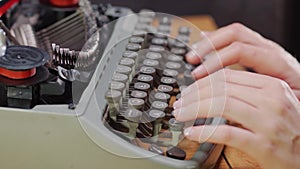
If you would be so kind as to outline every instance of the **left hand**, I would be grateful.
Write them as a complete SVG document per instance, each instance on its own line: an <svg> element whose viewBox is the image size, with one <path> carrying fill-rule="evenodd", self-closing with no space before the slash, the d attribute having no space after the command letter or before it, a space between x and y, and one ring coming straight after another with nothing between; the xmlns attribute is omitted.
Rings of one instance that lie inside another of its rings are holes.
<svg viewBox="0 0 300 169"><path fill-rule="evenodd" d="M241 124L243 128L227 125L219 125L215 126L209 125L186 128L184 133L186 137L194 141L203 142L205 141L214 143L223 144L234 147L246 153L255 159L263 168L274 169L279 169L286 168L293 169L300 168L300 105L298 100L287 83L279 79L273 77L247 72L225 69L217 72L197 81L183 91L180 99L174 103L174 115L178 121L189 121L197 118L221 116L231 121Z"/></svg>

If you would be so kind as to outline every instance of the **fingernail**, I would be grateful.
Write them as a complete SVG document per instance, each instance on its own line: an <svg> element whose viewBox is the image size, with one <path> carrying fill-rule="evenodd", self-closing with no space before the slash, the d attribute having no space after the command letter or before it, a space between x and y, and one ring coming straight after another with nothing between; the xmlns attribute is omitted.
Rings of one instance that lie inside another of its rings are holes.
<svg viewBox="0 0 300 169"><path fill-rule="evenodd" d="M193 50L189 52L186 54L186 56L191 58L198 57L196 52L194 52Z"/></svg>
<svg viewBox="0 0 300 169"><path fill-rule="evenodd" d="M204 66L202 65L199 66L192 71L192 75L194 76L197 75L197 76L205 74L206 71Z"/></svg>
<svg viewBox="0 0 300 169"><path fill-rule="evenodd" d="M182 103L181 99L182 98L179 99L173 103L173 108L176 109L180 108L181 106L181 101Z"/></svg>
<svg viewBox="0 0 300 169"><path fill-rule="evenodd" d="M185 129L184 130L184 134L185 136L189 136L191 132L192 128L193 127L189 127Z"/></svg>

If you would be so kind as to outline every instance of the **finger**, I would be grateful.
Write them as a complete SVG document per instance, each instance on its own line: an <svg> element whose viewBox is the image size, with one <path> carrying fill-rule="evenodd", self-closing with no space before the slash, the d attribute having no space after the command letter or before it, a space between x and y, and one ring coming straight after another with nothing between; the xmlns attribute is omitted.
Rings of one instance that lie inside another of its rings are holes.
<svg viewBox="0 0 300 169"><path fill-rule="evenodd" d="M201 78L218 70L227 66L238 63L242 65L242 66L254 68L258 66L256 65L261 65L262 58L269 55L269 53L266 49L243 43L237 42L236 42L222 49L218 52L215 52L212 56L208 57L205 61L192 72L193 76L197 79ZM262 68L264 69L268 69L268 65ZM266 72L263 70L258 70L261 72ZM273 70L275 68L269 67Z"/></svg>
<svg viewBox="0 0 300 169"><path fill-rule="evenodd" d="M196 91L211 85L213 89L214 86L219 87L223 87L219 84L221 84L225 85L225 83L220 83L221 81L225 82L245 86L247 86L260 89L264 87L272 78L268 76L264 75L261 75L249 72L226 69L221 69L221 70L203 78L198 80L184 90L181 94L182 97L186 95L193 95L193 97L199 96L200 93Z"/></svg>
<svg viewBox="0 0 300 169"><path fill-rule="evenodd" d="M255 45L264 46L266 45L265 40L264 38L257 33L246 27L240 24L231 24L231 25L221 28L215 32L204 38L197 43L192 46L193 50L189 52L186 56L187 61L193 64L198 64L202 60L204 56L211 52L222 48L236 41Z"/></svg>
<svg viewBox="0 0 300 169"><path fill-rule="evenodd" d="M211 126L213 125L204 125L206 126L201 126L193 127L185 129L184 134L188 139L202 143L203 142L209 142L218 144L222 144L236 148L251 155L257 156L257 150L259 146L259 143L254 133L251 132L237 127L225 125Z"/></svg>

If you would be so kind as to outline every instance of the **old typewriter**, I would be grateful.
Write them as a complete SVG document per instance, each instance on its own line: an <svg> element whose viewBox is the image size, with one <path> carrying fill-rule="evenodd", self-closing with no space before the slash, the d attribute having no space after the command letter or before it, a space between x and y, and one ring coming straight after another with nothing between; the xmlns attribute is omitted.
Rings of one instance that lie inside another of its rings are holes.
<svg viewBox="0 0 300 169"><path fill-rule="evenodd" d="M87 0L11 1L0 1L1 18L0 41L0 154L0 168L7 169L63 169L70 168L74 169L127 168L213 168L221 153L223 146L209 143L198 143L185 139L182 134L183 128L194 125L218 125L226 122L220 118L206 118L184 123L176 121L172 114L172 103L179 98L182 90L194 81L191 75L194 66L185 62L184 55L189 50L188 45L192 43L191 36L198 31L189 23L177 17L146 10L134 13L129 8L98 4L92 4Z"/></svg>

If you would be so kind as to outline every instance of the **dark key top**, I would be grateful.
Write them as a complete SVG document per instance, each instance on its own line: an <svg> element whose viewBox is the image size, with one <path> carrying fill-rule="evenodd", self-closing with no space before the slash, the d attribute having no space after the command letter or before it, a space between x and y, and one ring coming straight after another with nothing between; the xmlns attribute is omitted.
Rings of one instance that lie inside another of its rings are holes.
<svg viewBox="0 0 300 169"><path fill-rule="evenodd" d="M162 55L160 53L154 52L149 52L146 54L146 58L149 59L158 60L162 58Z"/></svg>
<svg viewBox="0 0 300 169"><path fill-rule="evenodd" d="M177 147L172 147L168 149L166 153L166 154L168 157L180 160L184 160L186 158L186 154L185 151L184 151L181 149Z"/></svg>
<svg viewBox="0 0 300 169"><path fill-rule="evenodd" d="M136 36L134 36L130 38L129 41L130 43L141 44L144 42L144 38Z"/></svg>
<svg viewBox="0 0 300 169"><path fill-rule="evenodd" d="M139 51L141 49L141 45L134 43L128 43L126 47L126 50L135 51Z"/></svg>
<svg viewBox="0 0 300 169"><path fill-rule="evenodd" d="M178 86L177 85L177 82L175 78L169 77L162 77L160 81L162 85L163 84L168 85L174 87Z"/></svg>
<svg viewBox="0 0 300 169"><path fill-rule="evenodd" d="M129 58L122 58L119 63L121 65L127 66L132 68L134 66L135 62L133 59Z"/></svg>
<svg viewBox="0 0 300 169"><path fill-rule="evenodd" d="M169 103L170 97L170 95L166 93L158 92L154 94L154 98L155 100L164 102Z"/></svg>
<svg viewBox="0 0 300 169"><path fill-rule="evenodd" d="M129 77L131 75L132 69L130 67L122 65L118 65L116 69L116 72L119 73L127 75Z"/></svg>
<svg viewBox="0 0 300 169"><path fill-rule="evenodd" d="M159 101L155 101L151 104L151 108L163 111L165 111L168 106L169 105L165 102Z"/></svg>

